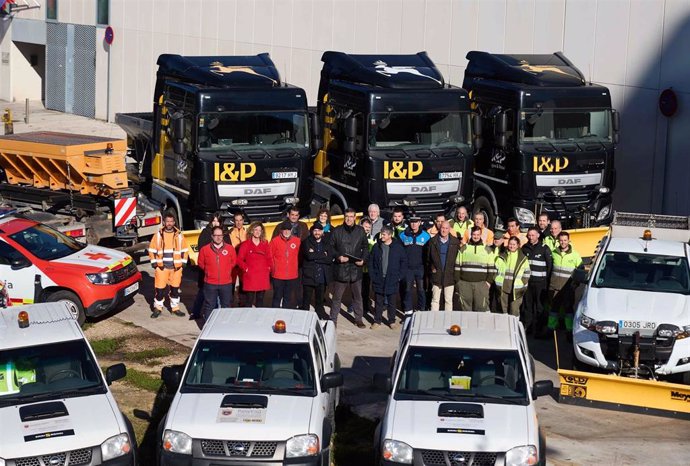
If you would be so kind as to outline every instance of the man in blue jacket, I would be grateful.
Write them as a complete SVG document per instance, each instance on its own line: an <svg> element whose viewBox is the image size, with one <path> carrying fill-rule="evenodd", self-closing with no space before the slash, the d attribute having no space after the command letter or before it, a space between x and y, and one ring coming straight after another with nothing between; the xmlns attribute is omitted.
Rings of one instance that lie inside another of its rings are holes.
<svg viewBox="0 0 690 466"><path fill-rule="evenodd" d="M407 256L407 275L405 279L406 284L405 288L404 311L407 312L414 310L426 310L426 296L424 284L424 276L425 266L424 257L425 247L431 238L429 234L421 227L421 218L415 214L411 214L409 221L409 226L398 236L403 245ZM413 298L414 286L416 286L417 294L417 306L413 308Z"/></svg>
<svg viewBox="0 0 690 466"><path fill-rule="evenodd" d="M381 327L384 308L387 308L388 324L392 330L397 327L394 304L395 294L399 292L399 285L406 275L407 269L407 256L401 243L393 238L394 230L388 226L383 226L380 233L380 239L374 246L371 253L369 265L369 272L375 295L375 317L371 329L377 329Z"/></svg>

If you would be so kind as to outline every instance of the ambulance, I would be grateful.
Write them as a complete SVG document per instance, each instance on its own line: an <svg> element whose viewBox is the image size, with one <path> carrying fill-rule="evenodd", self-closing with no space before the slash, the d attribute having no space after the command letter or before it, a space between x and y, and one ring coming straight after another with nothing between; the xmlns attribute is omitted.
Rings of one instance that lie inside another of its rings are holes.
<svg viewBox="0 0 690 466"><path fill-rule="evenodd" d="M126 376L126 367L121 363L108 367L103 373L88 342L66 303L45 303L11 308L0 310L0 427L0 466L91 466L95 465L130 466L136 464L135 452L136 446L131 424L119 409L109 388L112 382Z"/></svg>
<svg viewBox="0 0 690 466"><path fill-rule="evenodd" d="M75 318L81 324L89 317L98 317L131 302L138 290L141 276L132 257L120 251L91 245L86 245L44 224L18 214L12 210L0 209L0 293L4 307L43 302L66 302Z"/></svg>

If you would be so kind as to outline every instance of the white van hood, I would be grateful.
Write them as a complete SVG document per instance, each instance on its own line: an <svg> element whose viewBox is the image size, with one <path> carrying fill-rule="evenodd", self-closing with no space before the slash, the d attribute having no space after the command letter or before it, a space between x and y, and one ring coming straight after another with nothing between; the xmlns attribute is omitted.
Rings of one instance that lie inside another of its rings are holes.
<svg viewBox="0 0 690 466"><path fill-rule="evenodd" d="M120 426L106 394L97 394L88 396L59 399L0 408L0 458L11 459L55 453L98 446L108 438L121 433ZM51 402L63 402L69 415L43 420L22 422L19 408ZM25 437L42 437L47 433L51 433L52 437L25 441Z"/></svg>
<svg viewBox="0 0 690 466"><path fill-rule="evenodd" d="M690 297L680 294L605 288L596 288L590 287L587 291L585 302L585 306L581 306L582 313L598 321L609 320L616 322L621 320L650 322L675 324L681 327L690 324Z"/></svg>
<svg viewBox="0 0 690 466"><path fill-rule="evenodd" d="M238 440L263 440L282 441L299 434L316 433L320 436L321 432L309 432L313 404L317 398L305 396L266 395L268 402L264 412L257 417L254 422L232 422L227 408L221 408L222 401L227 394L178 393L167 418L166 428L186 433L195 439ZM231 408L234 410L242 408Z"/></svg>
<svg viewBox="0 0 690 466"><path fill-rule="evenodd" d="M457 451L505 452L516 446L536 444L536 434L533 435L534 439L530 442L529 406L505 404L471 403L483 406L484 418L438 417L439 404L448 402L436 401L401 401L391 400L390 411L392 418L391 428L386 437L406 443L415 449ZM460 429L468 433L441 433L438 429Z"/></svg>

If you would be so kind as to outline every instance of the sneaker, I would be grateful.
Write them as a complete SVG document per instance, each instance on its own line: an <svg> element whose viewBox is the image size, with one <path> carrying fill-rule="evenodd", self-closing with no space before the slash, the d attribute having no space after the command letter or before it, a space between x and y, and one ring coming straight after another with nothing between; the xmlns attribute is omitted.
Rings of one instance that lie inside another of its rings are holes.
<svg viewBox="0 0 690 466"><path fill-rule="evenodd" d="M172 314L179 317L185 317L185 313L178 309L174 310L172 310L171 313Z"/></svg>
<svg viewBox="0 0 690 466"><path fill-rule="evenodd" d="M361 321L355 323L356 326L361 329L366 328L366 325Z"/></svg>
<svg viewBox="0 0 690 466"><path fill-rule="evenodd" d="M393 322L389 324L390 329L395 330L399 327L399 324L395 322Z"/></svg>
<svg viewBox="0 0 690 466"><path fill-rule="evenodd" d="M154 319L158 318L161 314L161 311L159 310L154 309L151 314L150 317L150 318Z"/></svg>
<svg viewBox="0 0 690 466"><path fill-rule="evenodd" d="M372 323L370 327L371 330L376 330L380 328L382 324L374 322L376 323Z"/></svg>

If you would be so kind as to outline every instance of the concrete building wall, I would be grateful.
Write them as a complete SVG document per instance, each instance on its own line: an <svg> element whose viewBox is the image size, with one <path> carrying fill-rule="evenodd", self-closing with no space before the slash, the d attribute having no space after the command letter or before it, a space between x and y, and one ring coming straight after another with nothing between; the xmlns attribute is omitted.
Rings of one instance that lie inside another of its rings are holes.
<svg viewBox="0 0 690 466"><path fill-rule="evenodd" d="M622 140L617 153L618 183L615 208L687 214L690 210L690 184L685 181L690 162L686 153L690 144L690 114L685 108L690 100L690 60L686 59L690 44L690 2L686 0L110 0L110 23L115 31L115 42L109 51L99 43L97 55L97 115L113 117L116 112L143 111L151 108L157 56L162 53L201 55L270 53L285 80L306 88L312 104L316 96L322 52L330 49L356 53L406 53L426 50L452 84L462 83L466 53L472 49L511 53L549 53L561 50L593 81L609 86L615 107L622 112ZM58 0L58 21L94 25L96 13L94 0ZM671 86L678 95L679 113L669 120L657 110L660 91ZM4 64L0 65L0 97L8 96L8 76ZM110 107L102 84L107 82L107 55L110 53ZM19 13L25 18L44 19L44 10ZM6 39L0 45L0 52L6 49Z"/></svg>

